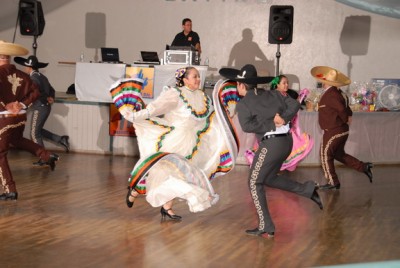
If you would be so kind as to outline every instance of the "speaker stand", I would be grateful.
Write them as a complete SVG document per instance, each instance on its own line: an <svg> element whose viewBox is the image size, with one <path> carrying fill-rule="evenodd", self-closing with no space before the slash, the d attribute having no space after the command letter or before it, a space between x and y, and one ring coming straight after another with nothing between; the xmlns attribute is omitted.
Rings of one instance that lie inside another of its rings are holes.
<svg viewBox="0 0 400 268"><path fill-rule="evenodd" d="M36 56L37 44L36 39L37 41L37 34L36 36L35 34L34 39L32 46L33 50L33 55Z"/></svg>
<svg viewBox="0 0 400 268"><path fill-rule="evenodd" d="M277 47L276 57L277 61L276 66L276 71L275 76L278 76L279 74L279 60L281 55L280 50L280 45L278 42Z"/></svg>

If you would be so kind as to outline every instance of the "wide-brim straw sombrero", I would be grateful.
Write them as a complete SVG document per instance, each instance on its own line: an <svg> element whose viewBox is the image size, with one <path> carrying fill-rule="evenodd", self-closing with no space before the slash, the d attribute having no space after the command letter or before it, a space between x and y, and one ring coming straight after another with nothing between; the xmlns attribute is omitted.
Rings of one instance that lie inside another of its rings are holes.
<svg viewBox="0 0 400 268"><path fill-rule="evenodd" d="M222 68L219 70L219 74L227 79L251 85L263 84L268 83L272 81L274 77L266 76L257 76L257 72L256 68L252 65L251 64L247 64L239 70L238 69L228 68Z"/></svg>
<svg viewBox="0 0 400 268"><path fill-rule="evenodd" d="M26 55L30 52L27 49L20 45L12 43L9 43L2 40L0 40L0 55L15 56L21 56Z"/></svg>
<svg viewBox="0 0 400 268"><path fill-rule="evenodd" d="M311 75L318 81L325 84L338 87L348 85L352 82L351 81L348 77L339 71L331 67L325 66L316 66L311 69Z"/></svg>

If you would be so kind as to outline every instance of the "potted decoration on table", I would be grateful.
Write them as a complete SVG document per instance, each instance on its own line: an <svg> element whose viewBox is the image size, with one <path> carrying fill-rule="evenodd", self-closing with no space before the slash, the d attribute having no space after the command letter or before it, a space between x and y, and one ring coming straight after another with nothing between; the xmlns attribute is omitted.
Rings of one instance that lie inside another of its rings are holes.
<svg viewBox="0 0 400 268"><path fill-rule="evenodd" d="M354 111L374 111L375 109L375 103L377 94L375 88L371 83L363 82L358 82L356 81L351 84L349 91L350 91L350 108Z"/></svg>
<svg viewBox="0 0 400 268"><path fill-rule="evenodd" d="M306 111L317 111L318 109L318 103L322 93L322 91L320 88L317 88L309 90L309 92L306 98L305 99L306 107Z"/></svg>

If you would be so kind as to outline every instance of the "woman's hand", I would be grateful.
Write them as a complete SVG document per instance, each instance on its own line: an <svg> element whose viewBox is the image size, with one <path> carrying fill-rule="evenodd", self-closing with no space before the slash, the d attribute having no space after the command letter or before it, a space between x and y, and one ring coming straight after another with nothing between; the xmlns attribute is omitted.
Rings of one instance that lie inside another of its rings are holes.
<svg viewBox="0 0 400 268"><path fill-rule="evenodd" d="M131 122L135 121L134 120L134 111L130 109L126 108L128 107L124 107L119 110L122 116L127 120Z"/></svg>
<svg viewBox="0 0 400 268"><path fill-rule="evenodd" d="M284 119L277 113L274 118L274 122L276 127L280 127L284 125L285 123Z"/></svg>

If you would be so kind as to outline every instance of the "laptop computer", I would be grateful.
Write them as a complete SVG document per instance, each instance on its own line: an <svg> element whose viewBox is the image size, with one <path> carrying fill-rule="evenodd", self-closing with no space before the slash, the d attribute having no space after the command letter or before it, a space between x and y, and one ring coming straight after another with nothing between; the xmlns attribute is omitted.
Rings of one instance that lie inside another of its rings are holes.
<svg viewBox="0 0 400 268"><path fill-rule="evenodd" d="M119 52L118 48L108 48L102 47L101 50L102 62L115 63L121 63L120 59L119 58Z"/></svg>
<svg viewBox="0 0 400 268"><path fill-rule="evenodd" d="M141 51L142 62L146 64L151 64L155 65L160 64L160 60L157 52L149 51Z"/></svg>

